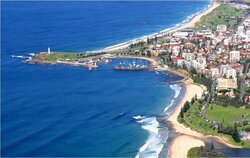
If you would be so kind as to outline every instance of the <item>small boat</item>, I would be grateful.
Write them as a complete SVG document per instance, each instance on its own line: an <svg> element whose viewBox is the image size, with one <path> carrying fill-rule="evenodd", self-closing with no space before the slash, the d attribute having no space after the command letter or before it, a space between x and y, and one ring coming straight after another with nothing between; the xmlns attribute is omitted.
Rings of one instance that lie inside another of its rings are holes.
<svg viewBox="0 0 250 158"><path fill-rule="evenodd" d="M95 61L92 67L94 68L97 68L98 67L96 62Z"/></svg>

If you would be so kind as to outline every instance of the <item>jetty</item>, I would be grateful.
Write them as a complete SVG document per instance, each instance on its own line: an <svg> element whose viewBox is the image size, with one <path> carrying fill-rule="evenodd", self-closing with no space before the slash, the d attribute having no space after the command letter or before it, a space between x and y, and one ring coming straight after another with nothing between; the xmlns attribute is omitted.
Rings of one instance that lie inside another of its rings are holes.
<svg viewBox="0 0 250 158"><path fill-rule="evenodd" d="M151 68L147 67L130 67L118 66L114 66L113 68L114 70L123 71L141 71L148 70Z"/></svg>

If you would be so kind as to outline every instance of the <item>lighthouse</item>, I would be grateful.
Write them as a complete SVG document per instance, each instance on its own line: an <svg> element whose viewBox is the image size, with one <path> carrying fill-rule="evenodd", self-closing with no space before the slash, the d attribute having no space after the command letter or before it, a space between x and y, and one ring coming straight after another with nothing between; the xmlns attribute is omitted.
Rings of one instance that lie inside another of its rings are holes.
<svg viewBox="0 0 250 158"><path fill-rule="evenodd" d="M48 54L51 54L50 47L48 47Z"/></svg>

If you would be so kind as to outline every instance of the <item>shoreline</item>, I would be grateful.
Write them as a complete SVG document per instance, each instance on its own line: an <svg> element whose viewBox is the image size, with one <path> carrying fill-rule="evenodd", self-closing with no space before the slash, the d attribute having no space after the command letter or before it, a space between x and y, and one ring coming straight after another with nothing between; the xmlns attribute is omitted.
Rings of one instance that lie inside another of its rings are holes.
<svg viewBox="0 0 250 158"><path fill-rule="evenodd" d="M167 28L161 31L156 33L152 33L151 35L148 35L124 42L101 49L100 50L92 51L90 52L108 52L108 53L116 51L120 51L128 48L130 44L139 41L143 41L147 39L147 38L151 38L155 36L158 37L163 37L168 34L171 33L187 28L191 28L195 27L195 23L199 21L200 20L202 16L209 14L211 12L216 8L220 6L220 4L215 2L212 1L214 0L211 0L211 3L204 9L199 12L192 14L193 17L188 21L182 24L182 22L177 24L177 26L171 28ZM178 24L181 24L179 27ZM188 18L187 16L186 20Z"/></svg>
<svg viewBox="0 0 250 158"><path fill-rule="evenodd" d="M231 144L228 141L222 137L210 135L205 135L201 133L197 132L193 130L189 127L187 127L183 124L179 123L177 119L182 107L183 107L186 101L191 101L191 100L195 95L199 93L199 94L204 92L204 87L193 83L192 79L188 78L187 80L183 82L183 86L185 89L184 95L175 109L166 120L166 122L170 125L170 129L172 130L174 137L172 137L169 146L167 155L172 158L173 157L186 157L189 150L190 149L194 147L204 146L205 144L205 140L211 139L215 138L217 142L221 143L226 146L230 148L242 148Z"/></svg>

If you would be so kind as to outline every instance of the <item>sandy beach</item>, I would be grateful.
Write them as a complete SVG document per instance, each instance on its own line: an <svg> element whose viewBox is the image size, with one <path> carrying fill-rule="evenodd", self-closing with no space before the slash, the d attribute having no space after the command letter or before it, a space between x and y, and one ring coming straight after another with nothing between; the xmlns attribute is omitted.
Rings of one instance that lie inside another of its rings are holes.
<svg viewBox="0 0 250 158"><path fill-rule="evenodd" d="M195 27L195 23L199 21L200 20L202 16L209 14L211 12L216 8L220 6L220 4L216 3L212 3L210 7L205 10L191 19L190 21L183 25L181 25L181 26L168 31L159 33L152 36L155 36L162 36L164 34L172 33L180 30L186 28L191 28ZM135 41L125 42L114 46L108 47L104 49L103 49L99 51L111 52L120 50L125 49L128 47L129 47L130 44L138 40L145 40L146 38L151 37L151 36L147 36L149 37L146 37L139 39L135 40Z"/></svg>
<svg viewBox="0 0 250 158"><path fill-rule="evenodd" d="M170 123L178 136L174 138L172 142L171 143L169 151L169 157L173 158L176 157L181 158L186 157L188 150L193 147L202 146L204 145L204 142L200 139L205 137L201 134L194 131L189 128L185 127L184 125L179 123L177 120L177 118L181 110L181 109L186 101L191 101L191 100L196 94L200 94L204 92L204 90L202 87L193 84L191 79L188 79L188 80L184 82L185 90L185 94L182 99L180 103L172 114L168 119L167 121L170 122Z"/></svg>
<svg viewBox="0 0 250 158"><path fill-rule="evenodd" d="M170 32L174 32L185 28L191 28L195 27L195 23L198 22L201 18L203 16L208 14L221 5L217 3L213 3L209 8L197 15L190 21L184 25L175 29L170 31Z"/></svg>

